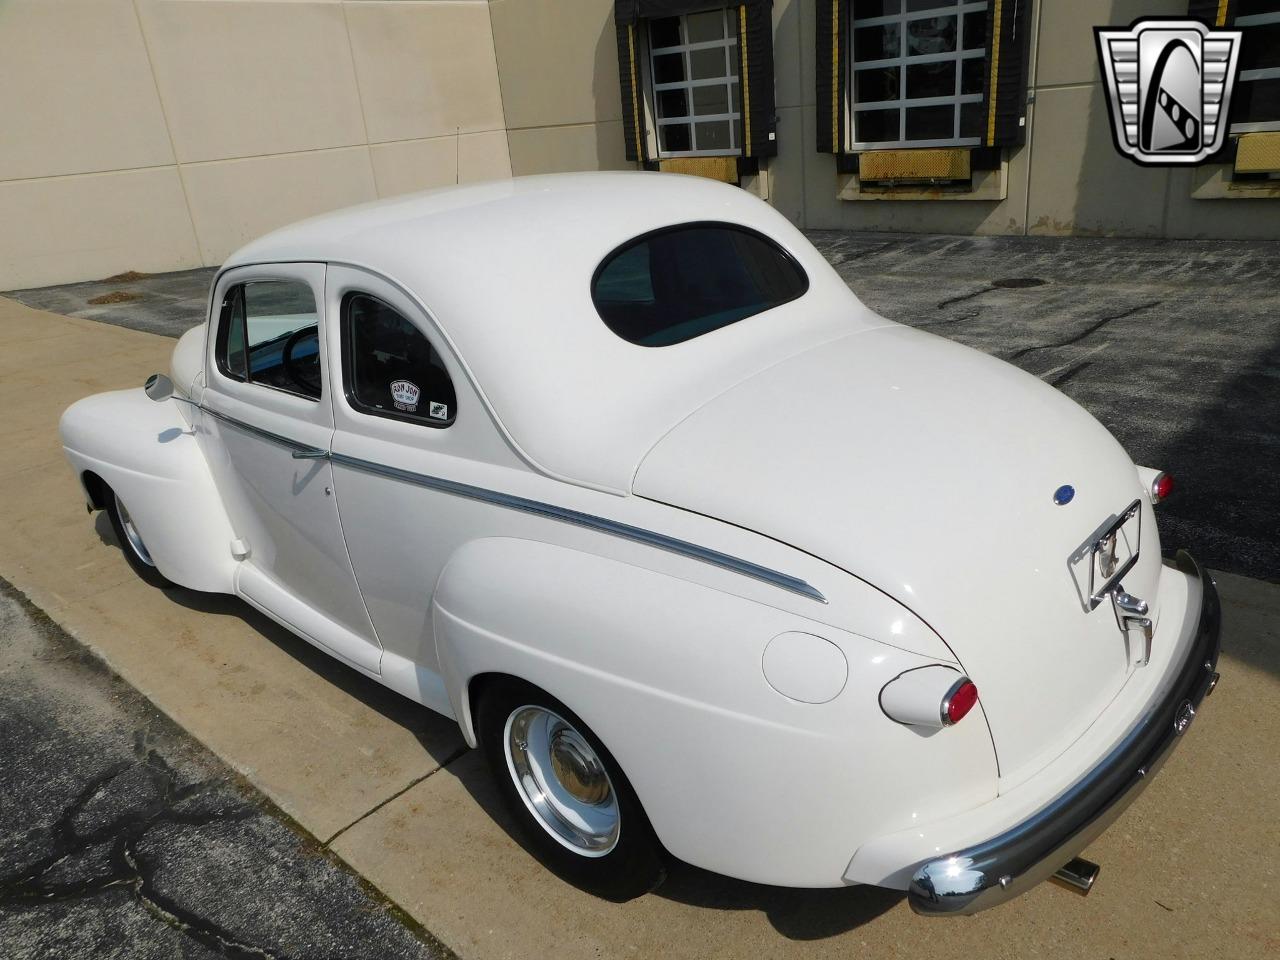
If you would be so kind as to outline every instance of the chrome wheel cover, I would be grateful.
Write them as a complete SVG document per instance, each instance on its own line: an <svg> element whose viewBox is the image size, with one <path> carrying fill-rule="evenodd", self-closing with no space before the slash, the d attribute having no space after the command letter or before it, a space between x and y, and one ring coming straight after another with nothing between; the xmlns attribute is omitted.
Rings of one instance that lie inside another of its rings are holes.
<svg viewBox="0 0 1280 960"><path fill-rule="evenodd" d="M616 792L603 763L585 737L562 717L543 707L528 704L511 711L504 728L504 747L508 768L518 792L531 814L549 835L572 852L588 857L603 857L616 846L620 833L620 811Z"/></svg>
<svg viewBox="0 0 1280 960"><path fill-rule="evenodd" d="M138 558L148 566L156 567L123 502L116 498L116 506L128 546Z"/></svg>

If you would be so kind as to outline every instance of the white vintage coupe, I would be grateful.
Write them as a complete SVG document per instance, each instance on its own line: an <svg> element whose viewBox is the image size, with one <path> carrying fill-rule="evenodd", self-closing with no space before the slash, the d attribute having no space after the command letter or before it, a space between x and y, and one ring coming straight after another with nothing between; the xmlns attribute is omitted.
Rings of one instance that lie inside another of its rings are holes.
<svg viewBox="0 0 1280 960"><path fill-rule="evenodd" d="M1087 890L1097 867L1074 856L1142 790L1217 681L1219 607L1213 583L1186 553L1164 564L1153 512L1170 478L1134 464L1104 428L1068 398L1006 363L872 314L798 231L766 204L731 186L671 175L619 173L538 177L420 194L333 213L273 233L233 255L213 280L208 321L177 341L170 378L81 400L62 416L62 441L92 509L107 509L128 561L150 583L234 594L361 673L458 722L469 745L481 747L532 851L572 882L617 899L658 884L668 855L735 878L804 888L866 883L904 890L922 914L970 913L1008 899L1052 874Z"/></svg>

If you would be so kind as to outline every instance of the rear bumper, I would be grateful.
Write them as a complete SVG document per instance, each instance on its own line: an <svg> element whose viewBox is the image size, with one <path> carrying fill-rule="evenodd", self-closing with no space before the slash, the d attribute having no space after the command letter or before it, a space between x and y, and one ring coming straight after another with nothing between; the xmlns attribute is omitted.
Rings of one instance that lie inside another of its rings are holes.
<svg viewBox="0 0 1280 960"><path fill-rule="evenodd" d="M1052 875L1105 829L1136 798L1172 750L1216 681L1221 616L1217 588L1188 552L1178 552L1177 567L1195 581L1202 596L1194 638L1168 691L1130 732L1101 762L1061 795L1018 824L988 840L925 862L913 875L907 896L915 912L928 915L970 914L1004 902Z"/></svg>

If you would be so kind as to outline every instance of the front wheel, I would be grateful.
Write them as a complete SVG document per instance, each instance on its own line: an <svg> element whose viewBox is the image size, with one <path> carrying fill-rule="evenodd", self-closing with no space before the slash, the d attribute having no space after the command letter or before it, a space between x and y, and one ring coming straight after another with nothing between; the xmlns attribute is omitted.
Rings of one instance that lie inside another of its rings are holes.
<svg viewBox="0 0 1280 960"><path fill-rule="evenodd" d="M567 881L598 896L617 901L628 900L652 890L666 877L662 850L641 806L619 765L586 725L561 703L536 687L517 681L506 681L485 690L477 706L477 735L505 804L516 820L526 844L542 862Z"/></svg>
<svg viewBox="0 0 1280 960"><path fill-rule="evenodd" d="M113 530L127 561L140 578L152 586L163 589L175 586L159 570L147 549L127 508L113 490L108 490L109 500L107 511Z"/></svg>

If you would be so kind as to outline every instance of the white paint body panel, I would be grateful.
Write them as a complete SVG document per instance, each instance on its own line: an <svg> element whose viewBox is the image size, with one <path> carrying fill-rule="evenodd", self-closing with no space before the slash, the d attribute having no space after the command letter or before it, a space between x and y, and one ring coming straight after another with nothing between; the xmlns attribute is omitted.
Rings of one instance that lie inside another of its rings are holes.
<svg viewBox="0 0 1280 960"><path fill-rule="evenodd" d="M78 477L92 472L120 495L160 572L172 581L195 590L233 593L235 564L229 549L233 529L198 442L176 398L157 404L139 388L95 395L75 403L62 414L60 429L64 450Z"/></svg>
<svg viewBox="0 0 1280 960"><path fill-rule="evenodd" d="M698 409L653 449L636 475L637 494L730 521L828 559L887 592L937 630L980 690L1007 785L1025 779L1066 748L1118 693L1130 669L1128 654L1109 604L1086 615L1067 559L1104 521L1144 495L1134 464L1105 429L1067 397L1008 364L939 338L901 326L857 334L775 365ZM1141 562L1124 580L1131 594L1153 599L1161 568L1154 516L1145 500ZM1071 504L1056 506L1052 493L1065 482L1078 490Z"/></svg>
<svg viewBox="0 0 1280 960"><path fill-rule="evenodd" d="M76 472L94 471L124 499L162 573L190 588L236 593L349 666L456 720L473 745L472 686L485 673L511 674L544 688L579 714L623 766L665 847L683 860L742 879L807 887L869 882L898 886L933 849L1009 826L1095 762L1152 698L1193 618L1181 575L1161 571L1155 524L1135 468L1109 435L1074 404L1005 364L891 324L868 311L802 236L766 205L731 187L666 174L549 176L431 193L356 208L283 229L233 255L214 283L210 323L178 341L172 367L177 388L195 403L147 401L139 389L85 399L63 415L63 439ZM791 303L670 348L639 348L611 334L590 304L590 275L609 250L649 229L692 220L729 220L773 236L809 273L810 291ZM367 415L349 405L341 382L339 308L350 290L376 295L417 325L439 351L457 389L457 421L444 430ZM318 402L222 377L212 360L223 295L233 282L273 277L306 281L316 295L324 394ZM1107 516L1137 497L1143 502L1142 562L1124 585L1151 601L1158 620L1153 664L1132 670L1108 608L1084 614L1065 557ZM877 697L892 678L922 666L970 674L983 696L968 718L942 731L908 727L886 718ZM619 535L619 523L778 572L807 584L821 600L675 549ZM1063 482L1078 487L1076 502L1055 508L1050 495ZM512 497L547 505L545 512L512 509ZM595 526L566 521L559 510L599 518ZM1073 706L1052 725L1041 711ZM300 446L328 456L295 460ZM459 483L491 495L457 495Z"/></svg>

